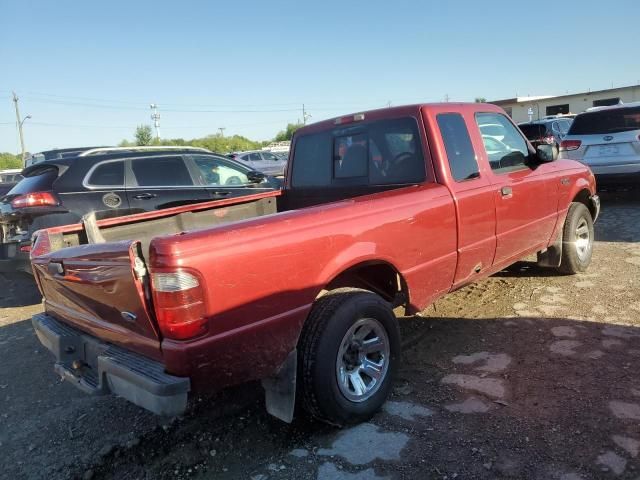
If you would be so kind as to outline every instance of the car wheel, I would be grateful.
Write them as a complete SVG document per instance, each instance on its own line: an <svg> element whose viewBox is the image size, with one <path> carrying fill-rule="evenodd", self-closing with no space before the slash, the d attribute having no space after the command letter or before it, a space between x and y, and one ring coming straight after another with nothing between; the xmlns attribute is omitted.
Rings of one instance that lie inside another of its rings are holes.
<svg viewBox="0 0 640 480"><path fill-rule="evenodd" d="M374 293L362 289L343 288L332 291L317 300L304 326L299 345L299 377L302 390L302 406L315 418L337 426L358 423L368 419L381 407L390 393L393 377L400 354L400 337L398 323L388 303Z"/></svg>
<svg viewBox="0 0 640 480"><path fill-rule="evenodd" d="M587 207L581 203L572 203L569 208L563 229L563 248L560 267L560 271L567 274L574 274L586 271L591 262L593 246L594 233L592 216Z"/></svg>

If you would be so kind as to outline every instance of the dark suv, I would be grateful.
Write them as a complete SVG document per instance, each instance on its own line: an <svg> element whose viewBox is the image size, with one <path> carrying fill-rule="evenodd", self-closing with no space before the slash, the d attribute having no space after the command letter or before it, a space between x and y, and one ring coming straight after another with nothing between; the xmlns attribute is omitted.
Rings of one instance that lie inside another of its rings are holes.
<svg viewBox="0 0 640 480"><path fill-rule="evenodd" d="M548 117L540 120L518 124L518 126L533 146L535 148L542 144L546 144L553 145L557 152L562 141L566 135L572 123L572 118L562 117Z"/></svg>
<svg viewBox="0 0 640 480"><path fill-rule="evenodd" d="M263 174L252 170L239 162L199 149L175 148L170 150L130 151L105 150L105 154L95 150L90 155L41 161L23 170L24 178L0 200L0 271L22 270L30 273L29 256L31 235L38 229L70 224L79 223L84 215L94 213L97 220L195 203L259 193L277 188L277 183Z"/></svg>

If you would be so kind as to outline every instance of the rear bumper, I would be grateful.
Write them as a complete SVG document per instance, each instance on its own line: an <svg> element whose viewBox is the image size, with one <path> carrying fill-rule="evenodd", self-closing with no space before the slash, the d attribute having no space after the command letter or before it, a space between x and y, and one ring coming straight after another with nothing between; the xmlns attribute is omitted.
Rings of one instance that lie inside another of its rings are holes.
<svg viewBox="0 0 640 480"><path fill-rule="evenodd" d="M87 394L100 395L112 393L122 397L137 405L157 414L173 416L183 413L186 407L190 383L188 378L172 376L166 373L162 364L119 347L105 343L97 338L79 331L46 314L38 314L32 317L32 324L41 343L56 356L54 369L64 380L68 381Z"/></svg>

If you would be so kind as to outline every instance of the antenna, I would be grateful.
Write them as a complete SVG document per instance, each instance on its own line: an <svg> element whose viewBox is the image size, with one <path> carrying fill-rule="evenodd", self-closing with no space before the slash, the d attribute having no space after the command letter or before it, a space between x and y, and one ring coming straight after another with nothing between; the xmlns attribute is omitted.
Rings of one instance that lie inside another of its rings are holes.
<svg viewBox="0 0 640 480"><path fill-rule="evenodd" d="M155 129L156 136L156 140L160 140L160 115L158 112L158 105L154 103L150 104L150 106L151 111L152 109L151 119L153 120Z"/></svg>

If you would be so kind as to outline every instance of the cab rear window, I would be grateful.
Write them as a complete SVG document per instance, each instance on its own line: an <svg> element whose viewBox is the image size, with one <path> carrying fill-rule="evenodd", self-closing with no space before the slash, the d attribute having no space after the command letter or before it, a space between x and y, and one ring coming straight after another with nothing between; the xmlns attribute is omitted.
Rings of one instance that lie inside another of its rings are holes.
<svg viewBox="0 0 640 480"><path fill-rule="evenodd" d="M311 187L409 184L420 183L425 180L425 165L416 119L409 117L396 119L351 124L337 127L330 131L298 136L296 140L292 160L292 186L297 187Z"/></svg>
<svg viewBox="0 0 640 480"><path fill-rule="evenodd" d="M640 107L627 107L614 109L589 112L578 115L574 120L568 132L569 135L584 135L614 133L635 130L640 130Z"/></svg>

